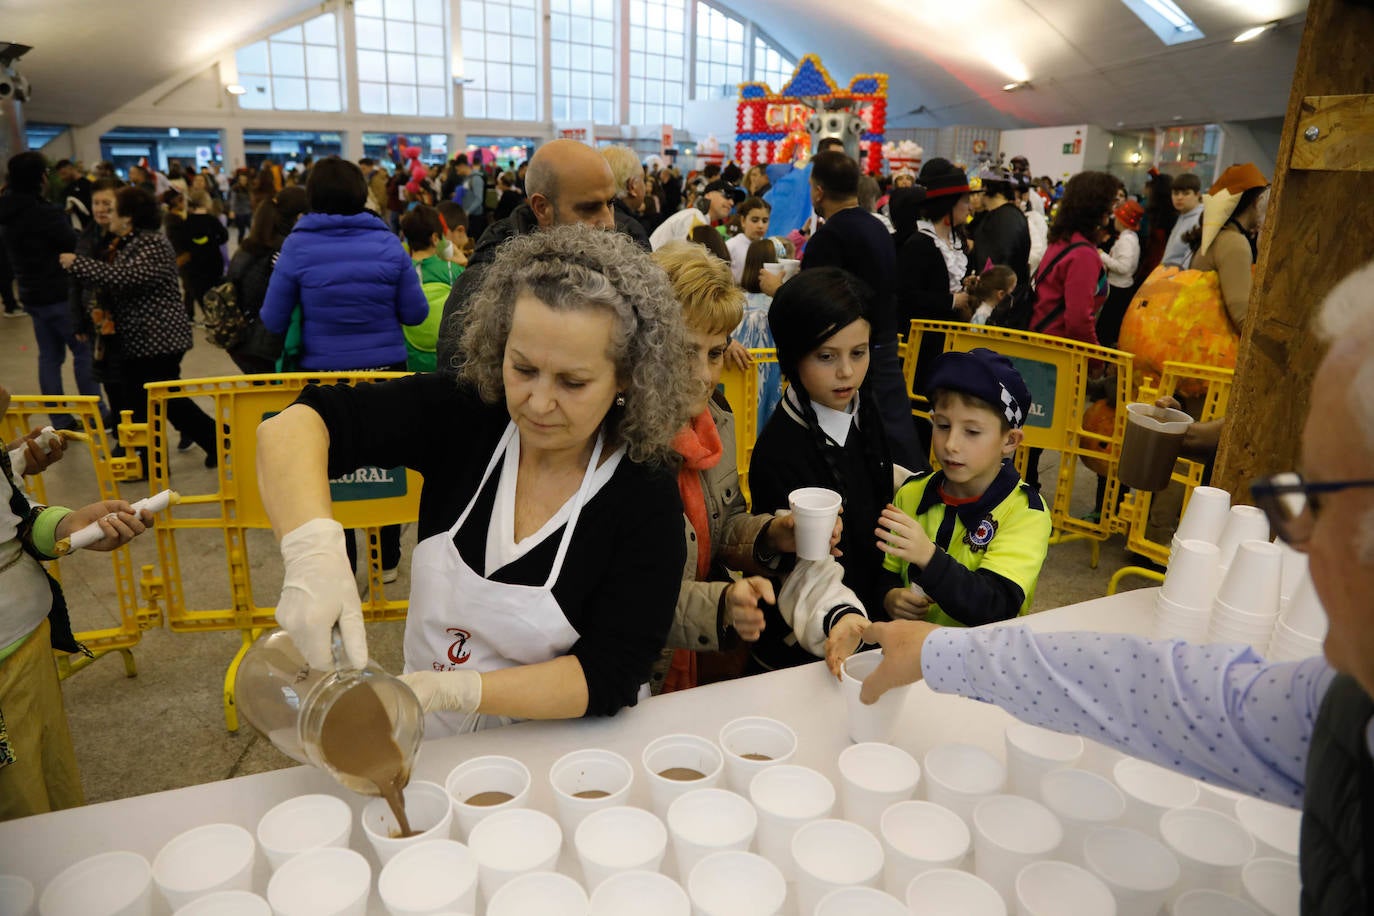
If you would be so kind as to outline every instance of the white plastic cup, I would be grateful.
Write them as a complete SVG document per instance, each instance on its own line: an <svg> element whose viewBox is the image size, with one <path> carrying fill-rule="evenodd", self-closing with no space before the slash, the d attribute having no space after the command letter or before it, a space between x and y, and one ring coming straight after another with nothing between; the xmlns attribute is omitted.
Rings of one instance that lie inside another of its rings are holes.
<svg viewBox="0 0 1374 916"><path fill-rule="evenodd" d="M335 796L323 794L310 794L289 799L273 807L259 820L256 831L257 841L273 870L277 869L293 856L306 850L323 847L347 847L351 836L353 812L346 802Z"/></svg>
<svg viewBox="0 0 1374 916"><path fill-rule="evenodd" d="M445 782L445 789L450 798L460 837L466 839L477 823L498 810L520 807L527 805L532 778L527 767L519 760L507 756L489 755L469 759L459 764L451 770ZM486 793L499 793L510 796L508 800L487 804L473 804L470 800L474 798L484 801L495 797Z"/></svg>
<svg viewBox="0 0 1374 916"><path fill-rule="evenodd" d="M1006 775L1003 764L981 747L965 744L945 744L931 749L924 757L923 766L926 799L957 813L971 829L973 810L981 800L1004 791Z"/></svg>
<svg viewBox="0 0 1374 916"><path fill-rule="evenodd" d="M164 846L153 861L152 870L153 879L170 909L174 911L200 897L221 890L251 890L256 847L251 833L236 824L216 823L193 828L175 837Z"/></svg>
<svg viewBox="0 0 1374 916"><path fill-rule="evenodd" d="M1268 543L1270 537L1267 517L1263 511L1255 507L1246 505L1234 505L1230 509L1225 526L1217 543L1219 551L1219 562L1223 570L1229 569L1240 545L1246 541L1256 540Z"/></svg>
<svg viewBox="0 0 1374 916"><path fill-rule="evenodd" d="M766 263L762 266L764 270L781 278L784 276L784 266L779 262L772 263Z"/></svg>
<svg viewBox="0 0 1374 916"><path fill-rule="evenodd" d="M413 781L403 789L404 809L414 835L407 837L398 837L400 828L387 802L379 797L365 804L361 817L364 834L376 854L379 865L384 866L402 849L432 839L451 839L453 816L451 800L444 787L436 783L424 781Z"/></svg>
<svg viewBox="0 0 1374 916"><path fill-rule="evenodd" d="M1272 618L1278 615L1282 577L1282 551L1267 540L1252 540L1242 541L1236 548L1233 559L1217 593L1218 601L1249 614Z"/></svg>
<svg viewBox="0 0 1374 916"><path fill-rule="evenodd" d="M1126 814L1126 800L1120 790L1110 781L1096 773L1074 769L1062 769L1046 773L1041 780L1039 796L1041 801L1059 820L1065 833L1060 858L1073 864L1084 864L1084 842L1089 833L1097 828L1115 824Z"/></svg>
<svg viewBox="0 0 1374 916"><path fill-rule="evenodd" d="M556 760L549 770L549 778L554 791L556 812L564 833L571 836L576 830L582 819L595 810L626 804L633 783L634 771L629 761L619 754L609 750L597 748L585 748L568 753Z"/></svg>
<svg viewBox="0 0 1374 916"><path fill-rule="evenodd" d="M1302 811L1247 796L1243 796L1235 803L1231 813L1256 840L1258 856L1273 857L1297 861L1299 853L1299 842Z"/></svg>
<svg viewBox="0 0 1374 916"><path fill-rule="evenodd" d="M1265 857L1253 859L1242 868L1242 884L1247 897L1272 916L1300 916L1301 882L1298 864L1293 860Z"/></svg>
<svg viewBox="0 0 1374 916"><path fill-rule="evenodd" d="M789 507L795 519L796 557L803 560L823 560L830 556L830 541L842 502L842 495L832 490L819 487L803 487L789 493Z"/></svg>
<svg viewBox="0 0 1374 916"><path fill-rule="evenodd" d="M391 916L426 916L444 911L475 912L478 877L477 859L465 845L450 839L437 839L423 842L401 850L383 867L378 880L378 890L382 902Z"/></svg>
<svg viewBox="0 0 1374 916"><path fill-rule="evenodd" d="M152 869L147 859L135 852L115 851L96 855L77 862L62 871L45 887L39 899L39 916L148 916L152 911Z"/></svg>
<svg viewBox="0 0 1374 916"><path fill-rule="evenodd" d="M1098 878L1081 867L1060 861L1039 861L1027 865L1018 872L1014 884L1017 916L1116 916L1116 905L1110 889Z"/></svg>
<svg viewBox="0 0 1374 916"><path fill-rule="evenodd" d="M1084 752L1084 740L1078 736L1065 734L1023 723L1013 723L1007 727L1004 735L1007 757L1008 791L1038 801L1042 777L1048 772L1075 767Z"/></svg>
<svg viewBox="0 0 1374 916"><path fill-rule="evenodd" d="M698 789L716 787L721 782L724 766L724 756L717 745L708 739L692 734L674 734L660 737L649 743L642 753L641 760L647 775L652 808L659 817L664 817L673 800L685 793ZM677 778L691 773L701 774L693 778Z"/></svg>
<svg viewBox="0 0 1374 916"><path fill-rule="evenodd" d="M718 739L724 754L727 785L734 792L747 795L752 778L763 769L790 761L797 749L797 738L795 732L783 722L765 717L749 716L735 719L723 726Z"/></svg>
<svg viewBox="0 0 1374 916"><path fill-rule="evenodd" d="M28 916L32 913L36 898L36 892L32 883L27 879L17 875L0 874L0 902L7 908L3 910L6 916Z"/></svg>
<svg viewBox="0 0 1374 916"><path fill-rule="evenodd" d="M1219 550L1215 544L1204 540L1188 539L1179 541L1171 552L1165 578L1159 594L1182 606L1210 609L1221 581Z"/></svg>
<svg viewBox="0 0 1374 916"><path fill-rule="evenodd" d="M1233 895L1211 890L1193 890L1180 895L1174 902L1171 909L1172 916L1267 916L1263 910L1249 902Z"/></svg>
<svg viewBox="0 0 1374 916"><path fill-rule="evenodd" d="M1116 764L1113 772L1115 784L1120 788L1127 801L1126 815L1121 824L1155 837L1160 837L1160 817L1168 811L1196 804L1199 794L1196 782L1190 778L1151 763L1134 758L1125 758Z"/></svg>
<svg viewBox="0 0 1374 916"><path fill-rule="evenodd" d="M1280 623L1298 635L1319 640L1325 637L1328 625L1328 619L1309 575L1300 582L1286 610L1281 616Z"/></svg>
<svg viewBox="0 0 1374 916"><path fill-rule="evenodd" d="M479 886L488 902L501 886L518 875L553 869L562 847L563 832L556 820L543 812L527 808L514 808L495 813L481 821L473 830L468 845L479 865Z"/></svg>
<svg viewBox="0 0 1374 916"><path fill-rule="evenodd" d="M1240 793L1204 782L1199 780L1197 784L1200 791L1198 804L1217 811L1230 817L1237 817L1237 805L1240 800L1249 797Z"/></svg>
<svg viewBox="0 0 1374 916"><path fill-rule="evenodd" d="M676 882L664 875L645 871L630 871L612 875L598 885L591 894L589 916L690 916L691 902L685 890Z"/></svg>
<svg viewBox="0 0 1374 916"><path fill-rule="evenodd" d="M789 279L799 273L801 266L801 261L798 259L780 259L778 263L782 266L784 277Z"/></svg>
<svg viewBox="0 0 1374 916"><path fill-rule="evenodd" d="M909 916L909 911L903 902L890 894L872 887L862 886L851 886L834 890L826 894L817 905L814 912L815 916Z"/></svg>
<svg viewBox="0 0 1374 916"><path fill-rule="evenodd" d="M893 805L882 814L880 832L884 853L884 888L894 896L903 896L912 879L923 872L940 869L958 869L964 864L971 846L971 835L967 824L952 811L929 801L905 801Z"/></svg>
<svg viewBox="0 0 1374 916"><path fill-rule="evenodd" d="M725 851L706 856L693 868L686 882L687 890L696 914L700 916L773 916L781 910L787 894L787 886L783 875L773 863L759 855L741 851Z"/></svg>
<svg viewBox="0 0 1374 916"><path fill-rule="evenodd" d="M1242 867L1255 853L1255 841L1240 823L1219 813L1205 808L1193 807L1168 811L1160 819L1160 834L1165 844L1179 860L1181 875L1175 894L1194 889L1212 889L1235 895L1242 891Z"/></svg>
<svg viewBox="0 0 1374 916"><path fill-rule="evenodd" d="M238 890L226 890L214 892L198 898L175 911L175 916L271 916L271 908L266 899L250 891Z"/></svg>
<svg viewBox="0 0 1374 916"><path fill-rule="evenodd" d="M722 789L697 789L678 797L669 807L666 820L672 839L679 877L685 878L702 858L713 853L723 851L748 851L757 830L758 814L752 803L742 796Z"/></svg>
<svg viewBox="0 0 1374 916"><path fill-rule="evenodd" d="M1087 837L1083 854L1085 867L1107 885L1117 902L1117 916L1157 916L1180 877L1180 866L1175 856L1158 840L1138 831L1124 828L1102 827L1091 831Z"/></svg>
<svg viewBox="0 0 1374 916"><path fill-rule="evenodd" d="M1283 621L1279 620L1276 625L1266 657L1271 661L1288 661L1301 660L1322 654L1324 638L1306 637L1290 629Z"/></svg>
<svg viewBox="0 0 1374 916"><path fill-rule="evenodd" d="M583 871L585 887L593 890L614 873L637 870L657 872L667 849L667 831L662 821L652 813L636 807L618 806L594 811L581 821L574 836L574 845Z"/></svg>
<svg viewBox="0 0 1374 916"><path fill-rule="evenodd" d="M1192 539L1218 544L1229 517L1230 495L1227 491L1212 487L1198 487L1193 489L1174 536L1179 542Z"/></svg>
<svg viewBox="0 0 1374 916"><path fill-rule="evenodd" d="M856 885L876 888L884 867L882 847L874 835L862 826L838 819L821 819L802 825L792 837L791 849L797 875L797 899L801 916L812 916L823 897L837 889Z"/></svg>
<svg viewBox="0 0 1374 916"><path fill-rule="evenodd" d="M1307 578L1309 574L1308 555L1293 548L1276 536L1273 542L1281 551L1282 565L1280 592L1281 599L1289 599L1295 594L1303 579Z"/></svg>
<svg viewBox="0 0 1374 916"><path fill-rule="evenodd" d="M860 825L877 834L883 812L891 805L912 799L920 780L920 767L916 760L904 750L885 743L866 742L852 745L840 753L838 760L841 808L845 819Z"/></svg>
<svg viewBox="0 0 1374 916"><path fill-rule="evenodd" d="M849 738L855 742L889 742L899 720L909 692L909 685L889 690L872 705L864 705L860 699L861 683L882 663L882 653L876 649L851 655L842 664L841 689L845 699Z"/></svg>
<svg viewBox="0 0 1374 916"><path fill-rule="evenodd" d="M1079 768L1101 775L1109 780L1113 779L1115 765L1127 756L1115 748L1094 740L1084 738L1085 748L1084 754L1079 763Z"/></svg>
<svg viewBox="0 0 1374 916"><path fill-rule="evenodd" d="M974 872L1000 892L1009 907L1016 902L1016 878L1021 869L1035 861L1053 857L1063 841L1062 827L1052 812L1040 803L1014 795L998 795L983 799L975 809L973 816Z"/></svg>
<svg viewBox="0 0 1374 916"><path fill-rule="evenodd" d="M983 879L967 872L950 869L937 869L921 873L912 879L905 892L905 900L911 916L948 916L953 913L962 916L1007 916L1007 905L1001 895Z"/></svg>
<svg viewBox="0 0 1374 916"><path fill-rule="evenodd" d="M502 886L491 898L486 910L487 916L529 916L534 913L543 916L586 916L590 908L587 894L577 882L568 876L549 871L540 871L517 876Z"/></svg>
<svg viewBox="0 0 1374 916"><path fill-rule="evenodd" d="M757 847L760 854L775 864L790 881L795 874L791 851L791 840L796 831L807 822L829 817L833 811L836 799L834 787L826 777L815 770L790 764L784 764L765 769L756 774L750 785L749 796L758 813Z"/></svg>
<svg viewBox="0 0 1374 916"><path fill-rule="evenodd" d="M334 847L322 847L301 852L285 863L274 873L267 887L267 899L276 916L365 916L371 884L372 870L364 856L354 850Z"/></svg>

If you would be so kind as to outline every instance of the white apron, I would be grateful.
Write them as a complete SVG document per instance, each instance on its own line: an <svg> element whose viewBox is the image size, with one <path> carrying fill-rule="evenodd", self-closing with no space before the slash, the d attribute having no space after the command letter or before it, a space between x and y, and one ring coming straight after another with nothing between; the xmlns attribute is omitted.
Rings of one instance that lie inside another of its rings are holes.
<svg viewBox="0 0 1374 916"><path fill-rule="evenodd" d="M490 581L467 565L453 541L516 434L516 425L511 422L496 448L475 493L453 526L445 533L430 536L418 544L412 557L410 606L404 640L405 670L471 670L483 672L548 661L566 653L579 637L561 609L551 590L559 575L602 452L603 437L599 434L546 582L541 587ZM425 738L446 736L510 723L508 718L456 712L437 712L426 715Z"/></svg>

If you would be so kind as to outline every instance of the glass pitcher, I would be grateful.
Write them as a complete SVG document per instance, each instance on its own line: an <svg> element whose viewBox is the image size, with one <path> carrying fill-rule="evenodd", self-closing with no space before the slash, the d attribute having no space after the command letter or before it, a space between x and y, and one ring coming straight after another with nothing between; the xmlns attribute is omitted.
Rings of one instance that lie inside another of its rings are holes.
<svg viewBox="0 0 1374 916"><path fill-rule="evenodd" d="M348 738L341 744L371 750L391 739L399 756L398 785L405 786L423 735L423 711L412 689L371 661L361 670L348 667L343 655L341 638L336 627L334 634L335 670L311 669L284 630L274 629L257 639L244 655L234 680L237 703L244 718L284 753L299 762L320 767L353 792L376 796L384 788L359 774L341 754L339 736ZM366 742L353 728L360 708L371 732Z"/></svg>

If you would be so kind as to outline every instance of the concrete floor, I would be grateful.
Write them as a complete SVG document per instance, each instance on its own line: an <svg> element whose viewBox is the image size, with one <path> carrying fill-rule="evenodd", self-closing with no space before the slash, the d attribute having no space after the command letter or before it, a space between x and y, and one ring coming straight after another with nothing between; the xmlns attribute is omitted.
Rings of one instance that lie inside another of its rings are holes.
<svg viewBox="0 0 1374 916"><path fill-rule="evenodd" d="M245 723L235 734L226 730L222 706L224 675L240 643L238 632L178 633L160 627L147 631L133 651L138 675L127 678L118 655L110 654L64 681L64 697L88 802L95 803L264 771L294 764ZM1052 547L1037 588L1036 611L1102 596L1112 573L1127 561L1119 536L1103 546L1098 570L1089 569L1089 544L1073 542ZM119 618L111 560L105 555L82 552L62 562L63 580L77 631L109 626ZM228 577L222 540L212 532L191 532L178 537L180 566L189 606L228 606ZM0 383L16 394L37 393L36 348L28 318L0 321ZM45 474L50 503L80 507L96 497L90 463L76 449ZM280 586L281 566L270 532L259 532L249 543L255 596L260 604L271 605ZM215 490L215 472L204 468L199 448L171 455L172 486L187 493ZM196 344L182 363L184 378L237 374L228 354L206 343L197 329ZM388 670L400 671L402 623L369 624L370 653ZM1094 477L1086 472L1077 475L1074 498L1077 515L1091 509ZM131 544L135 570L158 559L151 535ZM1056 455L1047 452L1042 463L1042 480L1054 480ZM147 484L130 484L121 493L131 501L147 494ZM402 543L407 558L414 545L414 528L408 525ZM408 588L408 563L403 560L399 585L403 595ZM69 364L65 370L67 392L76 392ZM1152 584L1142 579L1127 579L1123 588Z"/></svg>

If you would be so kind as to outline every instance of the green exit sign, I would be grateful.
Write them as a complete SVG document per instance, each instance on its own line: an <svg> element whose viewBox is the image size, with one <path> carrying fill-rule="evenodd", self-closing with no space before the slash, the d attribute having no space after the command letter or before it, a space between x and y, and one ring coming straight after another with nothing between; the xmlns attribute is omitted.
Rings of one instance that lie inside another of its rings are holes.
<svg viewBox="0 0 1374 916"><path fill-rule="evenodd" d="M1074 151L1073 149L1074 145L1072 142L1062 144L1062 155L1072 155Z"/></svg>

